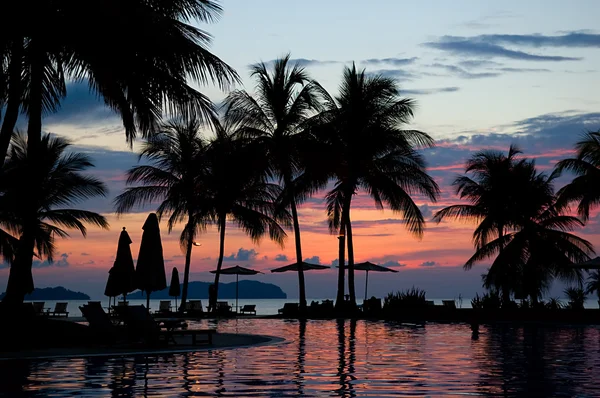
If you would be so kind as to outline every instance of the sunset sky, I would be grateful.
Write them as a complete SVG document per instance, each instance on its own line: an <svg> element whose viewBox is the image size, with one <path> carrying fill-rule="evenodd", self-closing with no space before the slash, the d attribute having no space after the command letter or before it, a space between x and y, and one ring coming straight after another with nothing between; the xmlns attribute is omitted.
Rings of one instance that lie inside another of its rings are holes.
<svg viewBox="0 0 600 398"><path fill-rule="evenodd" d="M340 0L291 2L276 0L249 1L223 0L224 14L218 23L202 27L215 36L211 50L239 72L246 90L253 91L254 83L249 79L248 66L254 62L269 61L288 52L334 95L344 66L354 61L361 68L398 79L404 95L416 98L418 105L413 127L429 133L437 140L437 148L425 151L429 169L443 191L437 204L416 199L428 221L436 210L457 202L450 184L471 154L485 147L506 151L511 143L517 144L528 157L535 157L540 169L550 170L557 161L572 154L573 145L585 131L600 129L600 68L600 31L595 31L600 1L510 1L496 2L462 1L445 2L433 1L407 2L377 0L371 2ZM90 228L87 240L73 232L72 239L60 241L55 263L37 262L33 277L38 287L62 285L100 298L115 255L120 229L126 226L133 241L132 250L136 259L143 225L149 209L118 218L113 214L112 199L124 189L124 172L137 163L138 142L132 150L127 146L120 120L89 93L86 86L71 84L60 112L45 117L43 130L70 138L77 149L91 155L97 167L91 172L109 185L109 197L83 203L81 207L106 214L111 224L110 232ZM480 276L486 269L485 263L466 273L461 267L473 251L471 240L473 225L453 222L428 223L424 238L419 240L407 234L399 214L376 210L371 199L362 193L353 199L353 220L356 260L385 264L401 271L395 274L371 274L369 292L380 297L390 291L414 285L426 289L429 297L469 297L482 290ZM225 267L237 264L265 271L295 261L292 231L283 249L265 239L258 247L231 224L227 229ZM337 257L337 238L329 234L321 193L302 206L300 213L304 258L330 266ZM198 239L202 246L193 248L191 280L210 280L213 276L207 272L216 267L219 246L215 227ZM307 274L308 298L334 297L336 269ZM168 235L163 225L163 244L168 275L174 265L182 272L184 259L178 243L179 228ZM291 297L297 297L296 274L266 274L252 279L278 284ZM600 249L600 219L595 211L587 227L578 232ZM217 103L227 95L213 87L199 87ZM357 273L357 295L362 298L365 273ZM4 290L9 270L0 270L0 291ZM552 295L560 295L560 289L555 288ZM235 280L225 275L223 282Z"/></svg>

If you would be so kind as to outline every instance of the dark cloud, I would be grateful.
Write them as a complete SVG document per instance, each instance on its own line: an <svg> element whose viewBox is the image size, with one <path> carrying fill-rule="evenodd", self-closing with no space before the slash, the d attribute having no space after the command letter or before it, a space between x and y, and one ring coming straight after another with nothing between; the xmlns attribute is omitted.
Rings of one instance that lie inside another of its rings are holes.
<svg viewBox="0 0 600 398"><path fill-rule="evenodd" d="M68 260L69 254L67 253L62 253L58 259L55 259L52 263L47 260L42 261L36 260L33 261L33 268L37 268L56 267L62 267L60 268L68 267L70 264Z"/></svg>
<svg viewBox="0 0 600 398"><path fill-rule="evenodd" d="M90 256L90 254L85 252L80 253L81 256Z"/></svg>
<svg viewBox="0 0 600 398"><path fill-rule="evenodd" d="M426 261L420 264L419 265L419 266L424 267L431 267L439 265L437 262L433 261Z"/></svg>
<svg viewBox="0 0 600 398"><path fill-rule="evenodd" d="M315 264L316 264L320 265L321 263L320 257L318 256L314 256L306 258L303 260L308 263Z"/></svg>
<svg viewBox="0 0 600 398"><path fill-rule="evenodd" d="M380 65L384 64L396 66L404 66L414 64L418 59L416 56L411 58L386 58L368 59L360 61L361 63L369 65Z"/></svg>
<svg viewBox="0 0 600 398"><path fill-rule="evenodd" d="M421 206L420 205L420 209L422 214L425 219L429 219L432 215L433 214L432 210L430 206L426 204L425 204Z"/></svg>
<svg viewBox="0 0 600 398"><path fill-rule="evenodd" d="M405 267L407 264L400 263L399 261L395 260L390 260L378 265L380 265L385 267L394 268L401 267Z"/></svg>
<svg viewBox="0 0 600 398"><path fill-rule="evenodd" d="M401 91L402 94L409 95L426 95L442 93L446 93L455 92L459 91L459 87L442 87L442 88L420 89L405 89Z"/></svg>
<svg viewBox="0 0 600 398"><path fill-rule="evenodd" d="M465 60L458 62L458 66L459 65L465 68L474 68L493 67L497 67L503 65L500 63L488 60Z"/></svg>
<svg viewBox="0 0 600 398"><path fill-rule="evenodd" d="M539 34L523 35L517 35L497 34L476 36L469 39L490 43L506 45L515 45L527 47L533 47L537 48L544 47L592 48L600 48L600 34L588 33L591 31L580 31L576 32L571 32L561 35L551 36Z"/></svg>
<svg viewBox="0 0 600 398"><path fill-rule="evenodd" d="M496 77L502 74L498 72L470 72L466 70L455 65L451 65L436 63L429 66L436 68L443 69L452 74L453 76L465 79L475 79Z"/></svg>
<svg viewBox="0 0 600 398"><path fill-rule="evenodd" d="M283 254L277 254L274 260L276 261L285 262L289 261L287 255Z"/></svg>
<svg viewBox="0 0 600 398"><path fill-rule="evenodd" d="M480 36L468 37L443 36L434 42L423 43L425 46L447 52L454 55L481 57L492 57L514 59L528 61L546 61L550 62L571 61L577 61L583 58L579 58L551 55L541 55L529 53L522 51L509 49L497 44L499 42L495 37L500 35L484 35Z"/></svg>
<svg viewBox="0 0 600 398"><path fill-rule="evenodd" d="M333 267L337 267L339 264L339 259L334 259L333 261L332 259L331 266Z"/></svg>
<svg viewBox="0 0 600 398"><path fill-rule="evenodd" d="M253 249L248 250L243 248L239 248L237 254L235 253L230 254L232 255L226 256L224 257L224 261L250 261L255 259L259 253L257 252Z"/></svg>
<svg viewBox="0 0 600 398"><path fill-rule="evenodd" d="M390 219L368 220L362 220L352 221L352 226L356 228L365 228L384 225L405 224L406 222L402 219L396 219L388 218Z"/></svg>
<svg viewBox="0 0 600 398"><path fill-rule="evenodd" d="M289 64L297 64L304 67L309 66L321 66L341 63L340 61L326 60L321 60L301 58L295 58L289 60ZM264 63L269 66L273 65L277 60L273 59L265 62Z"/></svg>
<svg viewBox="0 0 600 398"><path fill-rule="evenodd" d="M518 73L520 73L537 72L535 73L552 72L548 69L542 68L520 68L502 67L504 68L500 68L494 69L499 71L513 73L513 72Z"/></svg>

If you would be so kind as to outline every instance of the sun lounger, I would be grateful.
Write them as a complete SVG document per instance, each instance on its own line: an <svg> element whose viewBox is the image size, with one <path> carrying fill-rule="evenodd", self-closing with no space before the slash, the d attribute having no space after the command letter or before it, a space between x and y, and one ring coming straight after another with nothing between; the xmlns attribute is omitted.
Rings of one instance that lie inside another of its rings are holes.
<svg viewBox="0 0 600 398"><path fill-rule="evenodd" d="M256 315L256 305L245 305L240 309L240 313L243 314L249 314Z"/></svg>
<svg viewBox="0 0 600 398"><path fill-rule="evenodd" d="M226 314L231 313L231 307L227 301L219 301L216 303L216 307L215 312L219 314Z"/></svg>
<svg viewBox="0 0 600 398"><path fill-rule="evenodd" d="M299 304L297 303L285 303L283 307L284 308L282 308L278 310L278 314L282 314L284 316L295 316L298 314L299 310Z"/></svg>
<svg viewBox="0 0 600 398"><path fill-rule="evenodd" d="M203 309L202 305L201 300L190 300L186 302L185 311L187 314L192 315L198 316L203 314Z"/></svg>
<svg viewBox="0 0 600 398"><path fill-rule="evenodd" d="M158 311L156 311L156 314L167 314L171 313L171 308L172 308L170 300L161 300L160 302Z"/></svg>
<svg viewBox="0 0 600 398"><path fill-rule="evenodd" d="M426 299L425 304L430 307L435 306L435 304L433 300L427 300Z"/></svg>
<svg viewBox="0 0 600 398"><path fill-rule="evenodd" d="M67 308L68 302L57 302L55 305L54 311L49 311L48 309L47 315L50 316L55 317L59 317L63 316L68 317L69 311L68 313Z"/></svg>
<svg viewBox="0 0 600 398"><path fill-rule="evenodd" d="M85 317L88 322L90 329L94 332L97 342L112 344L116 342L120 339L125 339L125 334L121 328L113 324L109 316L102 307L100 302L90 302L87 304L79 307L83 316Z"/></svg>
<svg viewBox="0 0 600 398"><path fill-rule="evenodd" d="M446 308L452 309L456 309L456 305L454 300L442 300L443 307Z"/></svg>
<svg viewBox="0 0 600 398"><path fill-rule="evenodd" d="M44 309L45 302L34 302L33 301L32 306L36 315L45 315L47 309L45 307Z"/></svg>
<svg viewBox="0 0 600 398"><path fill-rule="evenodd" d="M170 342L177 344L174 336L191 336L194 346L198 341L197 336L202 335L208 336L206 340L200 340L204 343L212 344L212 335L217 331L214 329L190 330L179 330L168 328L165 330L162 329L160 323L156 321L144 306L129 306L121 308L118 311L129 331L129 335L134 338L138 338L143 342L147 344L153 345L162 343L167 344Z"/></svg>

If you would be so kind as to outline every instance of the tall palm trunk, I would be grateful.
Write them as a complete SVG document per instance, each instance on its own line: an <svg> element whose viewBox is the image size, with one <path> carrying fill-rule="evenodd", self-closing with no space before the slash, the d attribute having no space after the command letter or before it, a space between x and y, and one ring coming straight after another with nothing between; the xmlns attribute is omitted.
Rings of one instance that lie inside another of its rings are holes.
<svg viewBox="0 0 600 398"><path fill-rule="evenodd" d="M32 58L30 83L29 108L29 117L27 135L28 133L28 153L35 155L41 141L42 117L42 98L43 84L44 62L44 58L38 46L32 42Z"/></svg>
<svg viewBox="0 0 600 398"><path fill-rule="evenodd" d="M23 303L25 294L30 293L34 289L33 282L32 272L33 254L35 245L35 241L31 233L28 228L24 226L22 234L19 240L18 247L14 261L10 268L8 281L6 290L6 294L3 300L7 304L16 306Z"/></svg>
<svg viewBox="0 0 600 398"><path fill-rule="evenodd" d="M220 276L224 255L225 230L226 226L226 214L219 215L220 236L219 259L218 258L217 269L215 275L214 285L215 293L213 303L209 303L209 304L213 310L215 309L218 296L218 289Z"/></svg>
<svg viewBox="0 0 600 398"><path fill-rule="evenodd" d="M186 226L189 232L189 235L187 243L184 273L184 277L182 293L180 306L179 310L184 312L187 299L190 267L193 243L193 236L192 232L194 227L193 222L193 217L190 213L188 216L188 222Z"/></svg>
<svg viewBox="0 0 600 398"><path fill-rule="evenodd" d="M509 271L505 265L502 272L503 274L502 288L501 286L502 292L502 300L504 308L508 308L510 304L510 293L511 287L509 283ZM502 225L498 229L498 235L500 239L504 236L504 229ZM504 249L503 243L500 248L499 255L501 254Z"/></svg>
<svg viewBox="0 0 600 398"><path fill-rule="evenodd" d="M8 70L8 81L9 85L8 96L5 115L0 132L0 158L3 162L7 154L12 134L18 118L20 108L21 96L21 90L22 82L21 82L23 50L23 40L15 40L11 48L11 61Z"/></svg>
<svg viewBox="0 0 600 398"><path fill-rule="evenodd" d="M354 258L353 243L351 221L349 216L348 216L346 224L347 242L348 248L348 287L350 299L350 305L352 306L352 310L356 308L355 280L354 275Z"/></svg>
<svg viewBox="0 0 600 398"><path fill-rule="evenodd" d="M344 301L345 279L345 236L344 231L345 229L343 217L338 238L339 242L338 273L338 279L337 294L335 306L336 310L340 310L344 308Z"/></svg>
<svg viewBox="0 0 600 398"><path fill-rule="evenodd" d="M299 299L300 304L299 305L300 313L303 314L306 312L307 304L306 299L305 284L305 280L302 265L303 258L302 257L301 242L299 222L295 200L292 193L291 203L290 203L293 220L293 224L295 240L296 254L296 259L298 266Z"/></svg>

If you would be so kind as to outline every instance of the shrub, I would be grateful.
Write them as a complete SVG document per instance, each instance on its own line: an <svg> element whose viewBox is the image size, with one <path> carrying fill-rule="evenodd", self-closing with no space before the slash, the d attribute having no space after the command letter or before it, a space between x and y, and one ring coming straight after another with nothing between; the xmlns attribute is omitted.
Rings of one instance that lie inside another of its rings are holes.
<svg viewBox="0 0 600 398"><path fill-rule="evenodd" d="M577 310L584 309L584 304L586 296L584 291L582 288L568 287L564 292L567 296L569 300L568 305L567 303L567 308Z"/></svg>
<svg viewBox="0 0 600 398"><path fill-rule="evenodd" d="M558 298L550 298L546 304L545 302L545 308L551 310L558 310L563 308L564 306L560 301Z"/></svg>
<svg viewBox="0 0 600 398"><path fill-rule="evenodd" d="M409 309L422 308L426 307L426 291L413 287L404 291L400 291L389 293L384 299L383 309L387 311L392 311L402 309Z"/></svg>
<svg viewBox="0 0 600 398"><path fill-rule="evenodd" d="M475 297L471 301L471 305L473 309L477 309L494 310L501 308L501 301L498 293L492 291L484 294L480 296L476 293Z"/></svg>

